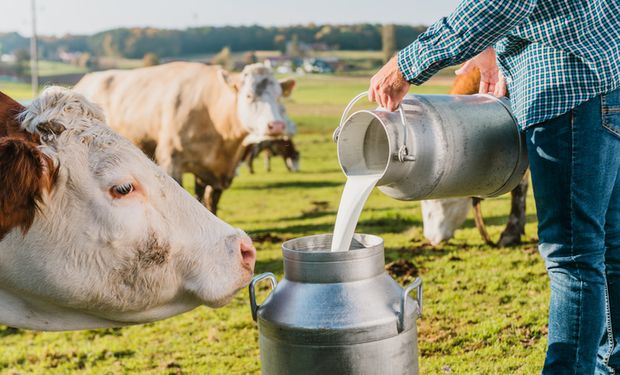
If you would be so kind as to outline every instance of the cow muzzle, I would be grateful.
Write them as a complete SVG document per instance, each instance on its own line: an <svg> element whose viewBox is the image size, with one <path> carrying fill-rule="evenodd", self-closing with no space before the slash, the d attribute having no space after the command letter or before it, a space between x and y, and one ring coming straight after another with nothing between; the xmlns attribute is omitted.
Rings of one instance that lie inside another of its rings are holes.
<svg viewBox="0 0 620 375"><path fill-rule="evenodd" d="M283 135L285 134L286 127L286 123L283 121L273 121L268 123L268 134L272 136Z"/></svg>
<svg viewBox="0 0 620 375"><path fill-rule="evenodd" d="M256 250L252 243L252 241L248 238L242 238L239 243L239 249L241 257L242 266L247 269L252 273L253 273L254 268L256 260Z"/></svg>

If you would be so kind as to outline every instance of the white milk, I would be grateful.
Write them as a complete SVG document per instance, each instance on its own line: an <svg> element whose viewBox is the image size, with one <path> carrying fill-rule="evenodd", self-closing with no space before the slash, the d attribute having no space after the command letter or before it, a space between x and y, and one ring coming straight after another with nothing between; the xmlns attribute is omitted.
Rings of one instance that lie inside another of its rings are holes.
<svg viewBox="0 0 620 375"><path fill-rule="evenodd" d="M370 174L366 175L354 175L348 176L342 195L337 215L336 223L333 236L331 251L348 251L350 246L357 223L363 207L372 190L376 184L381 178L382 174Z"/></svg>

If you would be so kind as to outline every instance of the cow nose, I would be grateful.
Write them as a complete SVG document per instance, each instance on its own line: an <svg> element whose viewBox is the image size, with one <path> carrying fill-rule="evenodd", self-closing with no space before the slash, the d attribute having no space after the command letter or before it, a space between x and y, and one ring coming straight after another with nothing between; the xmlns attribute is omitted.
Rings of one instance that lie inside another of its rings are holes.
<svg viewBox="0 0 620 375"><path fill-rule="evenodd" d="M242 262L245 266L250 268L253 271L256 259L256 250L252 243L250 239L242 239L240 242L240 250Z"/></svg>
<svg viewBox="0 0 620 375"><path fill-rule="evenodd" d="M269 135L277 135L284 134L286 127L286 123L282 121L273 121L269 123L268 124L268 129Z"/></svg>

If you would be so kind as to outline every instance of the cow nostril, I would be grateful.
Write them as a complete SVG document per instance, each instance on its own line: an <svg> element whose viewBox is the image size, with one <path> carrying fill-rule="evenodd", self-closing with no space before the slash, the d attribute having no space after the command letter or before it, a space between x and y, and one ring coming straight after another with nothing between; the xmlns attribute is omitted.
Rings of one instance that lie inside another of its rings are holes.
<svg viewBox="0 0 620 375"><path fill-rule="evenodd" d="M245 240L240 241L240 250L243 264L253 269L256 259L256 250L252 243Z"/></svg>
<svg viewBox="0 0 620 375"><path fill-rule="evenodd" d="M271 134L275 135L284 133L286 126L286 124L282 121L273 121L268 124L268 129Z"/></svg>

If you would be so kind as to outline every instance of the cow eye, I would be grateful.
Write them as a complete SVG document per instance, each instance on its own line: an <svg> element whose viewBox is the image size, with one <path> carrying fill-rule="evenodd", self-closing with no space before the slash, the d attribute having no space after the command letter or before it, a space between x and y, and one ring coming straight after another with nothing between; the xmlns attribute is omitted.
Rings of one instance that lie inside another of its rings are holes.
<svg viewBox="0 0 620 375"><path fill-rule="evenodd" d="M126 184L116 185L112 186L111 191L113 196L116 197L125 196L129 194L135 190L134 185L131 183L124 183Z"/></svg>

